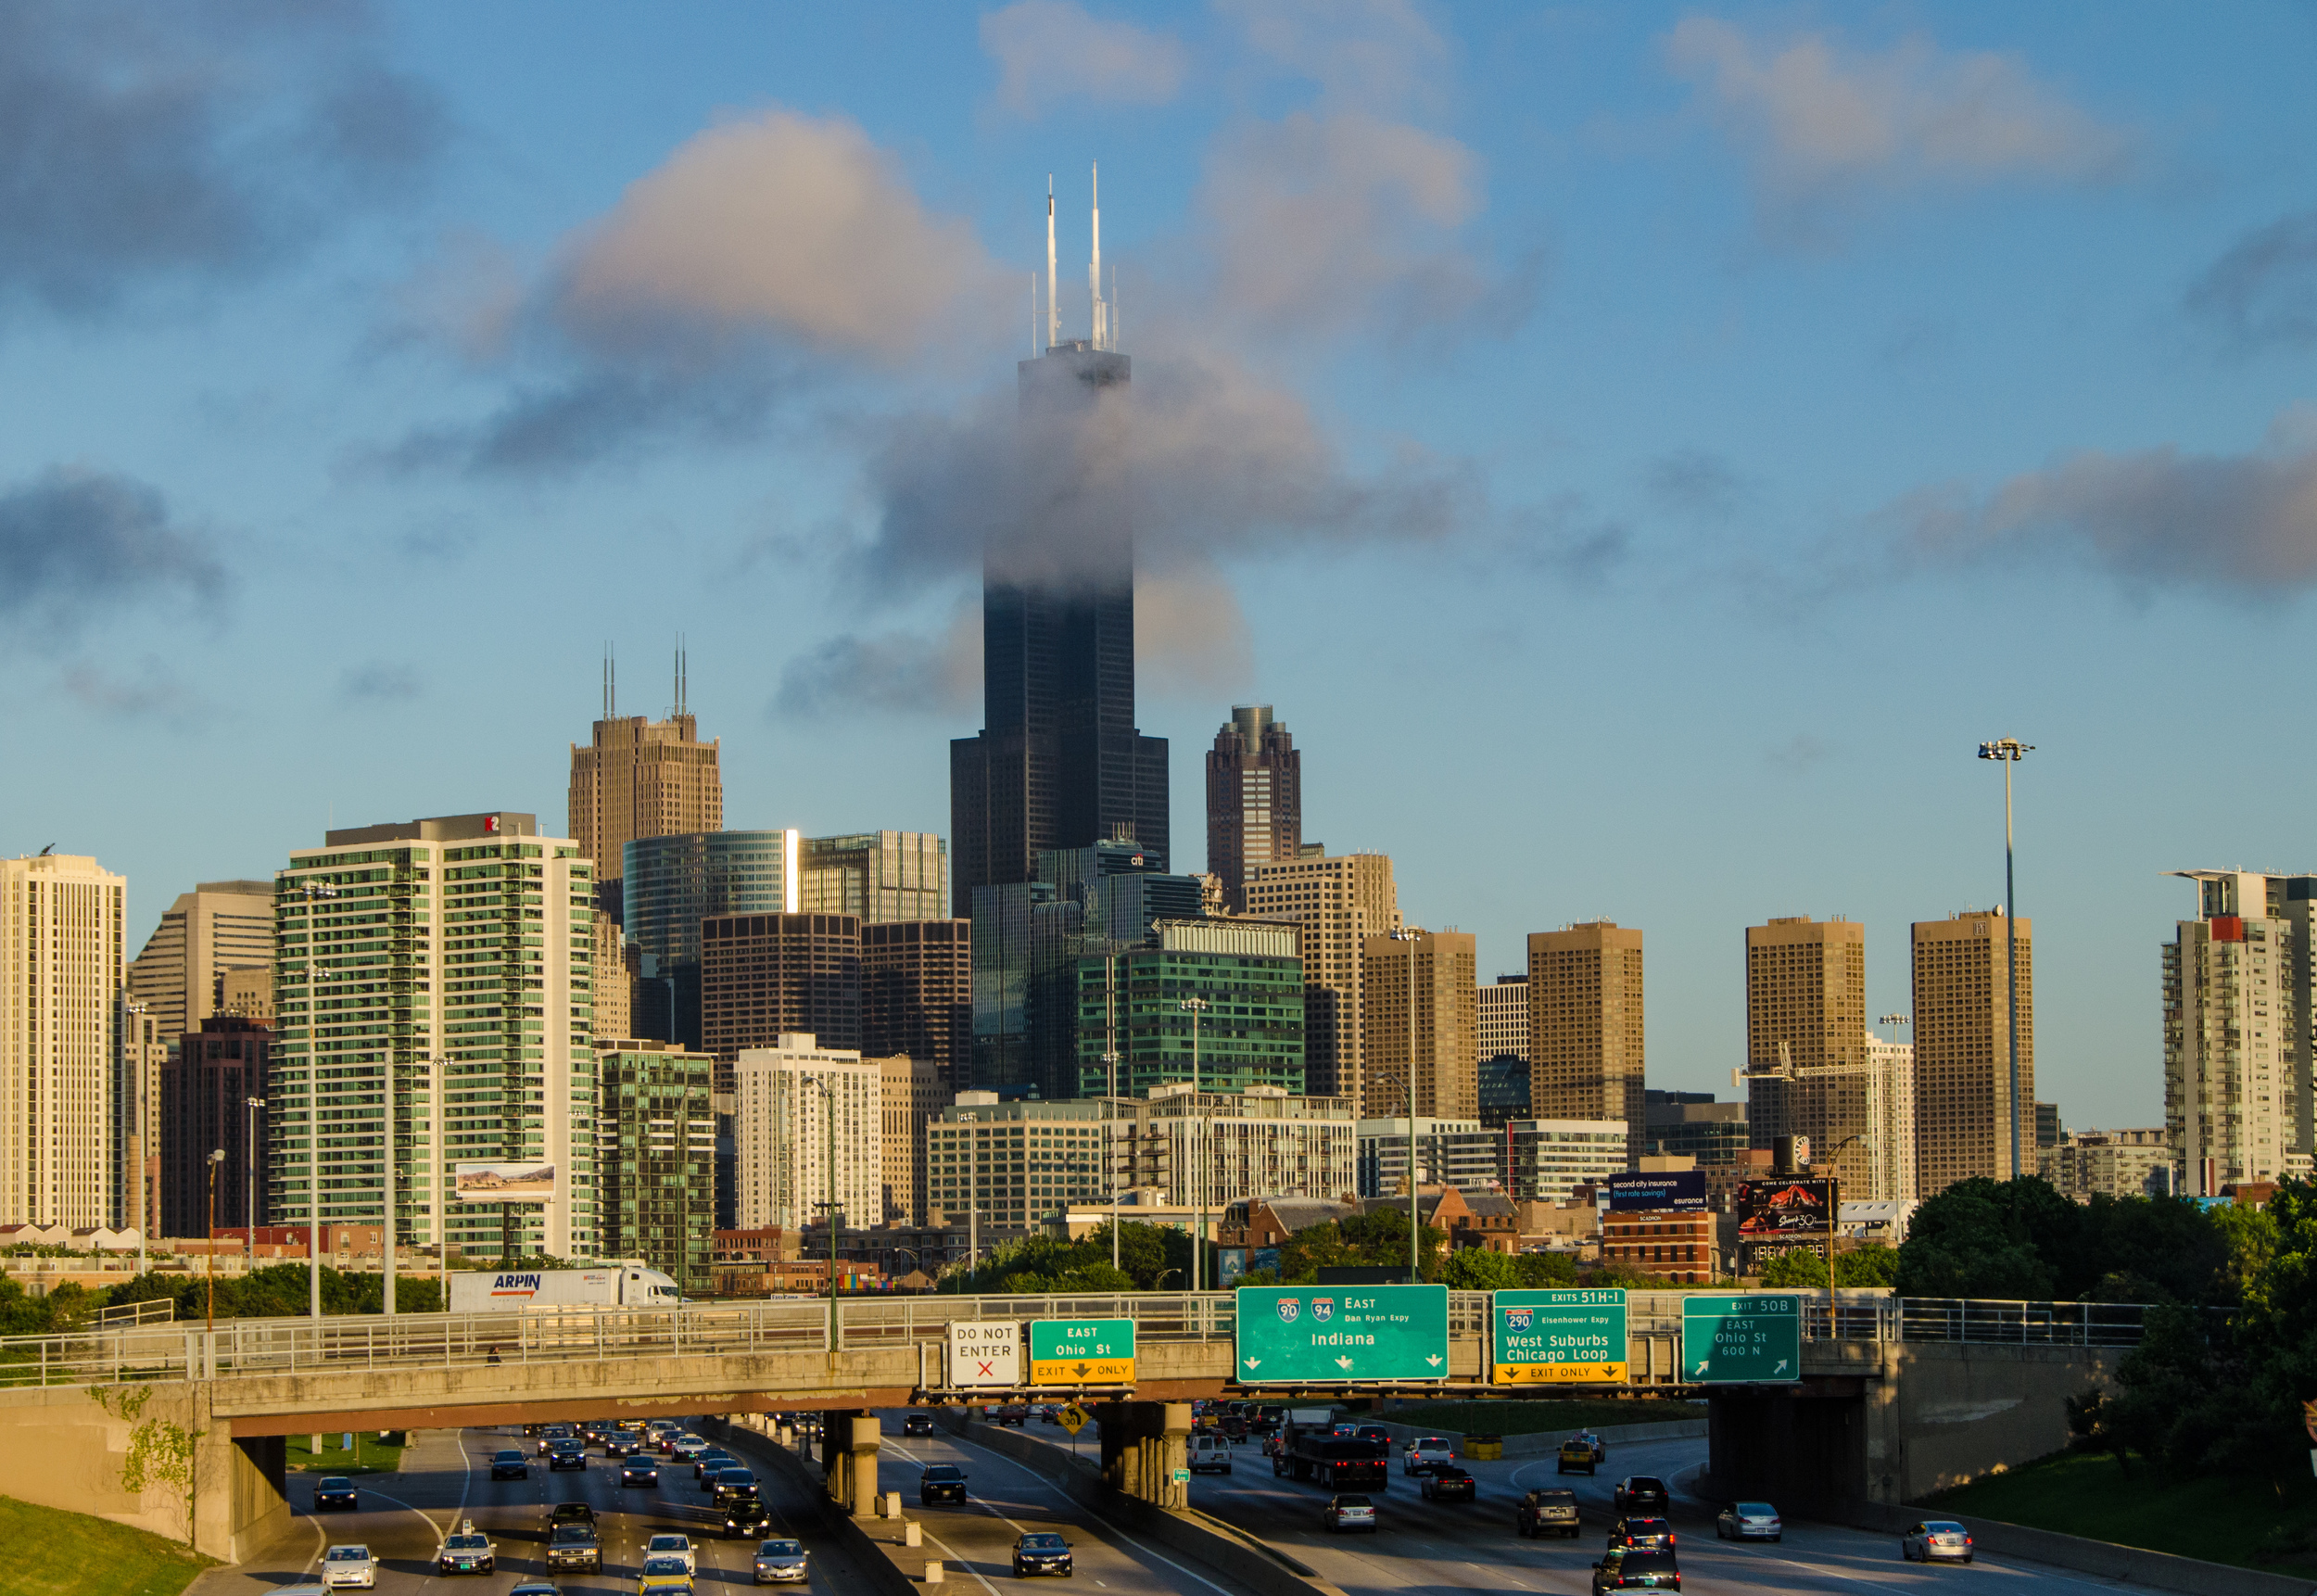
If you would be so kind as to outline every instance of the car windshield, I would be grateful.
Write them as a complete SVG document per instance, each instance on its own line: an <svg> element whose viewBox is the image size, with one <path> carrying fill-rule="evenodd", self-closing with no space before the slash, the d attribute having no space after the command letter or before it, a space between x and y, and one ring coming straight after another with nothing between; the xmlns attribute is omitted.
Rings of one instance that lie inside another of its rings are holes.
<svg viewBox="0 0 2317 1596"><path fill-rule="evenodd" d="M1424 1437L1412 1443L1418 1450L1449 1450L1449 1444L1444 1437Z"/></svg>
<svg viewBox="0 0 2317 1596"><path fill-rule="evenodd" d="M1064 1549L1064 1539L1059 1534L1024 1534L1021 1543L1025 1550L1043 1551L1058 1551Z"/></svg>
<svg viewBox="0 0 2317 1596"><path fill-rule="evenodd" d="M593 1540L596 1532L588 1525L576 1523L566 1523L556 1526L553 1534L553 1539L560 1541L581 1540Z"/></svg>
<svg viewBox="0 0 2317 1596"><path fill-rule="evenodd" d="M1775 1509L1771 1504L1761 1502L1739 1502L1734 1510L1742 1516L1775 1516Z"/></svg>
<svg viewBox="0 0 2317 1596"><path fill-rule="evenodd" d="M1363 1495L1341 1495L1336 1498L1336 1505L1339 1508L1361 1508L1373 1506L1371 1500Z"/></svg>
<svg viewBox="0 0 2317 1596"><path fill-rule="evenodd" d="M777 1539L764 1541L759 1547L758 1555L770 1557L794 1557L804 1555L801 1543L792 1539Z"/></svg>
<svg viewBox="0 0 2317 1596"><path fill-rule="evenodd" d="M689 1548L688 1539L682 1535L664 1534L653 1536L648 1543L647 1552L682 1551Z"/></svg>
<svg viewBox="0 0 2317 1596"><path fill-rule="evenodd" d="M487 1545L487 1538L479 1534L462 1534L449 1537L446 1542L448 1548L454 1551L464 1550L481 1550Z"/></svg>
<svg viewBox="0 0 2317 1596"><path fill-rule="evenodd" d="M1926 1529L1931 1533L1957 1534L1965 1533L1964 1526L1958 1523L1948 1521L1936 1521L1926 1524Z"/></svg>
<svg viewBox="0 0 2317 1596"><path fill-rule="evenodd" d="M523 1454L519 1450L503 1450L494 1453L494 1461L502 1462L523 1462Z"/></svg>
<svg viewBox="0 0 2317 1596"><path fill-rule="evenodd" d="M719 1476L719 1484L728 1488L743 1488L754 1485L753 1475L748 1470L740 1468L725 1468Z"/></svg>
<svg viewBox="0 0 2317 1596"><path fill-rule="evenodd" d="M348 1488L348 1481L345 1476L324 1476L320 1483L320 1488L333 1490Z"/></svg>
<svg viewBox="0 0 2317 1596"><path fill-rule="evenodd" d="M924 1477L928 1482L950 1483L962 1480L964 1476L962 1471L955 1465L934 1465L925 1469Z"/></svg>
<svg viewBox="0 0 2317 1596"><path fill-rule="evenodd" d="M1635 1476L1629 1481L1628 1488L1629 1492L1652 1492L1662 1493L1665 1488L1661 1480L1652 1476Z"/></svg>
<svg viewBox="0 0 2317 1596"><path fill-rule="evenodd" d="M369 1558L368 1549L361 1546L336 1546L328 1551L326 1560L335 1562L365 1561Z"/></svg>
<svg viewBox="0 0 2317 1596"><path fill-rule="evenodd" d="M660 1575L670 1575L682 1576L686 1571L681 1558L668 1557L654 1557L647 1559L643 1571L646 1576Z"/></svg>
<svg viewBox="0 0 2317 1596"><path fill-rule="evenodd" d="M1619 1570L1627 1575L1653 1572L1674 1572L1677 1566L1676 1560L1671 1553L1658 1551L1627 1552L1617 1563Z"/></svg>

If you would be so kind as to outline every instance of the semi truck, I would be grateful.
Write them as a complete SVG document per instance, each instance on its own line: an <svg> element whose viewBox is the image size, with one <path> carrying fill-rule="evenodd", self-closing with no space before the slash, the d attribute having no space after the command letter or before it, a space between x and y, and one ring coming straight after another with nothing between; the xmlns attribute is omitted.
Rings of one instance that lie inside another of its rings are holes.
<svg viewBox="0 0 2317 1596"><path fill-rule="evenodd" d="M1389 1486L1388 1443L1344 1432L1330 1410L1298 1410L1292 1411L1272 1455L1274 1475L1319 1484L1331 1489L1354 1491L1385 1490Z"/></svg>
<svg viewBox="0 0 2317 1596"><path fill-rule="evenodd" d="M597 1268L563 1270L455 1272L449 1275L449 1311L455 1313L595 1308L680 1307L683 1298L680 1286L667 1274L636 1264L626 1263Z"/></svg>

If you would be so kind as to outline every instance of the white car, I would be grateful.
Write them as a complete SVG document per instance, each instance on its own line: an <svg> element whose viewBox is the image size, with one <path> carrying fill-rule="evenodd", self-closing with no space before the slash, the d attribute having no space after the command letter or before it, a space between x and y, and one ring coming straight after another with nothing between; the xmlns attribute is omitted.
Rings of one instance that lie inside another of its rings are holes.
<svg viewBox="0 0 2317 1596"><path fill-rule="evenodd" d="M1361 1494L1337 1494L1332 1498L1323 1514L1323 1526L1331 1531L1363 1530L1372 1534L1377 1530L1379 1522L1371 1498Z"/></svg>
<svg viewBox="0 0 2317 1596"><path fill-rule="evenodd" d="M1412 1476L1427 1473L1436 1466L1455 1461L1455 1452L1450 1443L1445 1437L1419 1437L1407 1443L1403 1450L1403 1473Z"/></svg>
<svg viewBox="0 0 2317 1596"><path fill-rule="evenodd" d="M326 1590L351 1588L374 1589L377 1581L377 1564L367 1545L347 1544L328 1547L322 1563L322 1582Z"/></svg>
<svg viewBox="0 0 2317 1596"><path fill-rule="evenodd" d="M1912 1526L1902 1539L1903 1560L1915 1561L1954 1560L1969 1564L1972 1562L1972 1539L1963 1525L1951 1521L1924 1521Z"/></svg>
<svg viewBox="0 0 2317 1596"><path fill-rule="evenodd" d="M683 1561L687 1573L697 1575L696 1553L688 1537L679 1533L663 1533L651 1536L644 1551L645 1561L660 1557L678 1557Z"/></svg>
<svg viewBox="0 0 2317 1596"><path fill-rule="evenodd" d="M1729 1539L1766 1539L1775 1542L1782 1539L1782 1523L1774 1506L1762 1501L1739 1501L1723 1510L1716 1517L1716 1538Z"/></svg>
<svg viewBox="0 0 2317 1596"><path fill-rule="evenodd" d="M708 1444L702 1437L688 1433L678 1437L672 1445L673 1452L689 1462L708 1449Z"/></svg>

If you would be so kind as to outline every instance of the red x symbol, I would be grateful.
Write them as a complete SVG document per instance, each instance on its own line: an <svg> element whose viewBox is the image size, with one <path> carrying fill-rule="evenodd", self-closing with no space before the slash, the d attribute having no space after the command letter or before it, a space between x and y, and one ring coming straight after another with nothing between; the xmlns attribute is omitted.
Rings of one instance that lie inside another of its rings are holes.
<svg viewBox="0 0 2317 1596"><path fill-rule="evenodd" d="M981 1361L979 1364L981 1374L984 1375L994 1375L994 1362L987 1361Z"/></svg>

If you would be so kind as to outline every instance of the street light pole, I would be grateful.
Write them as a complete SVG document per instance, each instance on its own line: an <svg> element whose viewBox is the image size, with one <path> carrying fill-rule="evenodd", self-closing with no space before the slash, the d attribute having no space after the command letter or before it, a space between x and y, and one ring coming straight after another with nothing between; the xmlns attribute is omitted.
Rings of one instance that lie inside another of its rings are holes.
<svg viewBox="0 0 2317 1596"><path fill-rule="evenodd" d="M1197 996L1181 999L1179 1007L1192 1017L1192 1079L1194 1107L1200 1109L1192 1125L1196 1225L1192 1236L1189 1290L1196 1292L1203 1288L1204 1279L1201 1252L1205 1222L1205 1205L1207 1191L1206 1150L1203 1143L1211 1142L1211 1134L1201 1136L1207 1130L1205 1107L1200 1103L1199 1061L1200 1016L1209 1007L1209 1000Z"/></svg>
<svg viewBox="0 0 2317 1596"><path fill-rule="evenodd" d="M215 1148L208 1157L208 1189L209 1234L207 1248L207 1304L205 1317L205 1329L213 1335L214 1325L214 1286L216 1182L219 1170L225 1157L223 1148Z"/></svg>
<svg viewBox="0 0 2317 1596"><path fill-rule="evenodd" d="M1117 1047L1116 1020L1117 943L1109 943L1106 959L1106 1051L1103 1057L1108 1070L1108 1096L1104 1108L1104 1168L1106 1180L1112 1187L1111 1222L1114 1271L1121 1267L1120 1197L1116 1171L1112 1168L1113 1142L1112 1126L1118 1097L1118 1068L1121 1058Z"/></svg>
<svg viewBox="0 0 2317 1596"><path fill-rule="evenodd" d="M2021 1169L2019 1023L2016 928L2016 898L2014 889L2013 767L2032 747L2009 737L1981 743L1978 758L2000 762L2004 767L2006 826L2006 895L2009 1109L2012 1178L2019 1178Z"/></svg>
<svg viewBox="0 0 2317 1596"><path fill-rule="evenodd" d="M256 1151L254 1121L255 1112L265 1106L265 1099L249 1096L245 1101L247 1128L245 1137L245 1209L244 1215L247 1243L245 1252L245 1280L254 1268L254 1240L255 1225L254 1184Z"/></svg>

